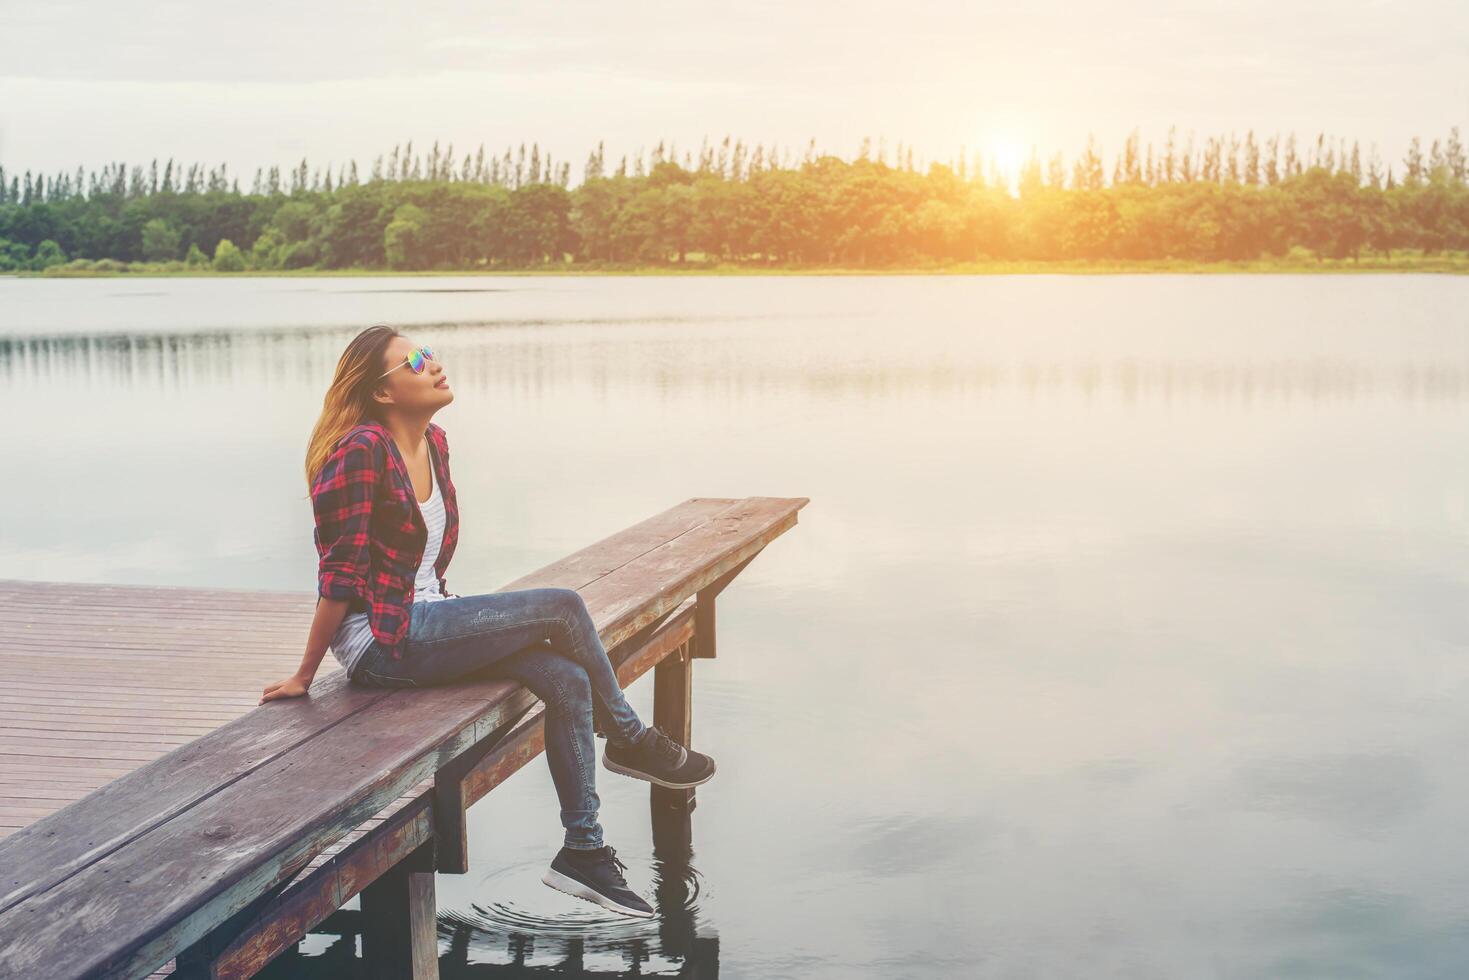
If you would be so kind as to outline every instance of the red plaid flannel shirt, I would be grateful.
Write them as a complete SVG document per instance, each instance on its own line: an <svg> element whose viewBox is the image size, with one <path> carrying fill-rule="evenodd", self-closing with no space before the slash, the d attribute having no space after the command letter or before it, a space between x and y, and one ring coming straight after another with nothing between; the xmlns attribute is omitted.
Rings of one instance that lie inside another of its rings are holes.
<svg viewBox="0 0 1469 980"><path fill-rule="evenodd" d="M405 463L389 431L378 422L358 424L337 442L312 484L311 493L316 523L314 538L320 560L318 590L320 597L351 600L349 611L367 611L373 637L397 660L409 625L415 577L427 540L427 531ZM458 503L449 470L449 452L444 429L431 421L426 431L434 473L446 508L443 541L434 568L444 594L448 596L444 575L458 542Z"/></svg>

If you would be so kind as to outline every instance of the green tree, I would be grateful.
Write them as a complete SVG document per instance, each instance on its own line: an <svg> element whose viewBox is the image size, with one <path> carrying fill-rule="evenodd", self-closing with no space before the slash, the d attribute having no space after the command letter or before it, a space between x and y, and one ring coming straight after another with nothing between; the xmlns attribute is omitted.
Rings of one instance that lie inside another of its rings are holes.
<svg viewBox="0 0 1469 980"><path fill-rule="evenodd" d="M32 269L39 271L57 265L65 264L68 260L66 254L58 243L51 239L45 239L37 247L30 263Z"/></svg>
<svg viewBox="0 0 1469 980"><path fill-rule="evenodd" d="M1283 186L1294 205L1296 213L1295 240L1311 249L1320 257L1343 258L1349 256L1356 257L1367 242L1372 228L1365 210L1358 199L1365 193L1348 173L1330 173L1325 167L1313 167L1298 176L1287 180Z"/></svg>
<svg viewBox="0 0 1469 980"><path fill-rule="evenodd" d="M216 247L212 265L216 271L229 272L245 271L246 264L243 256L239 249L228 239L221 239Z"/></svg>
<svg viewBox="0 0 1469 980"><path fill-rule="evenodd" d="M31 249L25 243L13 241L0 237L0 271L9 271L30 268Z"/></svg>
<svg viewBox="0 0 1469 980"><path fill-rule="evenodd" d="M162 218L154 218L144 225L141 234L143 259L152 262L161 262L177 259L180 245L180 233Z"/></svg>
<svg viewBox="0 0 1469 980"><path fill-rule="evenodd" d="M393 219L384 230L384 253L389 267L395 269L422 268L422 229L427 216L424 210L413 204L403 204L394 211Z"/></svg>
<svg viewBox="0 0 1469 980"><path fill-rule="evenodd" d="M286 242L284 237L278 229L272 226L267 228L256 239L251 247L248 264L250 268L260 270L278 269L282 267L282 256Z"/></svg>
<svg viewBox="0 0 1469 980"><path fill-rule="evenodd" d="M286 171L291 194L284 194L279 167L261 171L249 195L227 181L224 167L162 165L107 164L98 172L44 176L11 167L0 175L0 267L25 271L68 254L90 262L169 261L187 244L190 265L257 268L467 268L532 265L549 261L667 263L698 255L724 261L873 267L977 258L1172 258L1211 261L1285 254L1294 247L1308 248L1324 259L1407 248L1433 252L1469 249L1469 164L1460 134L1413 143L1395 171L1347 141L1330 148L1320 136L1298 153L1296 137L1207 136L1196 153L1193 133L1179 146L1170 127L1166 147L1140 146L1135 133L1105 162L1093 137L1070 170L1032 148L1015 197L993 169L986 180L982 166L912 168L913 147L901 145L895 167L886 151L847 160L808 148L798 161L764 146L725 143L682 157L670 145L609 166L600 147L580 188L564 187L565 166L527 142L523 152L455 161L451 146L420 160L409 144L360 184L354 163L328 186L305 160Z"/></svg>
<svg viewBox="0 0 1469 980"><path fill-rule="evenodd" d="M280 232L284 242L303 242L311 239L321 223L321 217L313 203L306 201L291 200L281 205L271 217L270 224Z"/></svg>
<svg viewBox="0 0 1469 980"><path fill-rule="evenodd" d="M571 197L568 191L557 185L541 183L527 185L510 194L505 220L506 230L506 257L515 264L528 264L546 261L561 262L565 253L574 251L575 242L570 221Z"/></svg>

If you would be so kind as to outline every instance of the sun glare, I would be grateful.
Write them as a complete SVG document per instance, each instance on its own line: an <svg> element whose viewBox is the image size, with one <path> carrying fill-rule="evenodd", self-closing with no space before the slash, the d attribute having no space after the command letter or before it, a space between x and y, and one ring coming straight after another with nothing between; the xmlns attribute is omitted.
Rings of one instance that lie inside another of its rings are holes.
<svg viewBox="0 0 1469 980"><path fill-rule="evenodd" d="M1018 179L1020 172L1025 160L1024 150L1018 140L1008 137L1001 137L989 141L986 153L986 168L992 163L1008 186L1013 187Z"/></svg>

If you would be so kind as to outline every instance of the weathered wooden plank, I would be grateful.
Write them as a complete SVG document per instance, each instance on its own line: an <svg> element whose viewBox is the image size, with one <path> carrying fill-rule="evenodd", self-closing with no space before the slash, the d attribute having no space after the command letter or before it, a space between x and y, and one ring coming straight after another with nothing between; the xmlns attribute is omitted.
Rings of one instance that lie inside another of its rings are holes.
<svg viewBox="0 0 1469 980"><path fill-rule="evenodd" d="M287 665L286 656L270 660L269 649L257 654L255 647L277 645L275 620L286 621L280 610L308 609L313 599L292 592L282 595L221 592L214 596L197 589L167 590L133 587L103 587L72 583L24 583L0 589L0 608L21 639L7 646L0 667L0 715L9 725L3 739L9 753L0 757L0 788L15 794L66 790L73 800L50 800L45 818L76 804L90 792L248 712L259 698L219 692L243 666L221 671L218 664L172 663L143 680L134 655L112 664L56 658L57 645L104 632L136 615L158 625L161 649L187 650L208 632L202 624L225 616L233 633L236 612L254 610L248 639L239 643L229 662L243 655L252 663ZM57 734L70 748L48 753L39 734L27 735L23 731L63 727L73 733L112 732L122 737L108 739L108 750L132 743L144 747L140 753L74 751L86 745L77 735ZM39 820L33 816L20 826L0 828L0 837L10 839ZM102 595L125 596L126 606L106 610ZM38 638L47 641L45 655L17 653L17 646L30 651ZM206 597L205 603L190 613L186 599ZM132 756L98 761L100 755Z"/></svg>
<svg viewBox="0 0 1469 980"><path fill-rule="evenodd" d="M125 708L94 708L89 706L47 705L28 704L20 707L6 706L0 707L6 719L13 719L19 722L27 720L55 720L68 724L111 723L120 724L157 722L166 725L199 725L209 728L217 727L213 719L232 716L231 709L227 708L193 710L176 708L148 711L133 710L141 707L141 700L134 700Z"/></svg>
<svg viewBox="0 0 1469 980"><path fill-rule="evenodd" d="M367 976L373 980L438 980L438 954L432 845L430 841L366 887L361 893L363 954Z"/></svg>
<svg viewBox="0 0 1469 980"><path fill-rule="evenodd" d="M354 895L364 882L403 855L427 838L407 835L400 827L412 816L432 807L435 797L427 789L395 818L391 828L384 823L381 832L399 843L384 858L362 836L300 879L228 946L215 963L215 978L247 978L289 947ZM461 795L468 805L481 798L544 750L544 703L539 700L510 733L464 776ZM693 599L689 600L644 644L622 655L612 650L619 682L626 688L660 660L675 653L693 634ZM364 837L379 833L371 830Z"/></svg>
<svg viewBox="0 0 1469 980"><path fill-rule="evenodd" d="M131 975L152 970L308 862L315 853L472 745L482 735L530 706L535 697L513 681L503 680L411 691L393 690L370 711L355 713L312 740L309 752L289 752L230 783L191 807L188 821L167 821L82 868L43 893L23 899L0 916L0 976L8 969L23 973L44 968L61 975ZM131 900L122 903L116 881L126 881Z"/></svg>
<svg viewBox="0 0 1469 980"><path fill-rule="evenodd" d="M210 921L217 921L299 866L347 821L361 822L408 779L422 778L472 744L474 725L462 725L463 715L446 718L433 714L435 729L416 729L400 703L409 700L454 702L433 689L385 692L370 703L371 711L348 715L311 739L310 753L286 751L243 772L227 772L224 788L191 807L189 825L215 831L222 843L191 841L199 860L220 870L205 886L191 880L185 889L163 855L177 853L180 835L190 831L154 823L124 839L114 838L109 853L84 853L80 870L35 899L14 903L3 927L24 938L0 954L23 964L46 942L79 964L90 963L104 970L135 968L163 952L194 941ZM609 647L665 614L667 609L753 553L791 524L804 499L753 498L608 571L584 591ZM96 893L114 870L146 894L165 893L164 907L148 909L149 920L171 924L160 933L156 926L141 946L124 951L99 949L98 938L128 937L124 914L143 915L142 909L108 907L108 896ZM292 819L274 813L255 816L244 830L229 824L229 814L248 811L249 789L258 792L266 779ZM370 732L378 732L377 758L388 763L398 778L351 772L351 762ZM63 901L81 904L87 912L60 923L45 911ZM323 776L338 777L328 793L318 793L317 767L324 761L331 764ZM310 813L312 798L330 797L330 813ZM293 800L291 787L309 782L312 793ZM366 713L380 726L389 721L389 737L357 715ZM493 713L482 699L471 708L485 719ZM425 738L439 740L425 753ZM446 725L460 729L442 738ZM523 579L512 587L534 587ZM126 843L126 854L113 854Z"/></svg>
<svg viewBox="0 0 1469 980"><path fill-rule="evenodd" d="M116 638L126 641L157 639L181 641L191 636L197 641L207 642L217 636L245 640L247 650L257 653L268 648L250 641L258 632L267 640L289 639L294 631L292 627L304 615L309 619L315 604L296 601L276 604L274 608L222 600L223 608L237 613L241 618L225 623L211 623L211 616L218 618L221 607L180 618L145 587L137 586L150 594L139 597L132 612L72 607L62 607L32 624L22 623L17 630L16 642L54 644L57 622L63 623L79 637L89 642ZM16 613L23 621L30 612L22 607Z"/></svg>
<svg viewBox="0 0 1469 980"><path fill-rule="evenodd" d="M49 757L21 756L8 756L0 755L0 773L12 771L46 771L48 766L63 771L76 771L91 770L128 773L138 768L124 760L92 759L88 758L79 759L60 756Z"/></svg>
<svg viewBox="0 0 1469 980"><path fill-rule="evenodd" d="M0 744L13 740L17 743L42 742L50 743L58 740L86 745L147 744L182 738L186 742L197 735L161 732L139 732L129 733L121 731L107 732L91 732L61 725L55 725L48 728L21 728L8 725L0 728ZM202 727L200 734L208 733L212 728Z"/></svg>
<svg viewBox="0 0 1469 980"><path fill-rule="evenodd" d="M0 667L25 667L36 656L55 658L50 662L64 664L69 670L86 665L101 670L124 670L130 665L153 664L177 664L198 666L207 669L211 675L248 674L253 672L240 669L238 665L242 660L258 664L274 662L278 655L248 655L229 643L202 642L186 653L158 652L159 640L130 642L124 641L113 642L103 638L91 643L81 639L62 650L44 643L26 642L7 643L6 653L0 656ZM287 640L281 639L276 643L284 644ZM293 639L300 641L299 632Z"/></svg>
<svg viewBox="0 0 1469 980"><path fill-rule="evenodd" d="M216 963L214 977L247 977L258 971L264 964L299 941L306 933L356 893L357 883L369 879L372 867L381 867L383 858L374 859L375 851L362 852L360 843L342 847L342 854L313 864L310 878L304 872L274 907L268 908L254 925L241 934ZM465 780L464 798L475 802L544 749L544 704L539 702L492 753L482 760ZM626 687L661 660L688 643L693 631L693 599L688 599L641 647L628 651L611 650L620 683ZM416 837L399 846L394 855L399 857L422 839ZM429 806L430 793L425 790L416 805ZM353 834L354 840L369 832L361 828Z"/></svg>
<svg viewBox="0 0 1469 980"><path fill-rule="evenodd" d="M54 697L41 694L0 698L6 708L14 705L33 705L49 711L53 708L74 708L80 710L110 708L117 710L130 710L148 702L141 689L136 693L119 691L116 697L107 697L99 694L74 697ZM216 717L221 712L229 712L242 705L254 707L258 701L259 691L251 695L241 695L231 699L196 699L182 695L161 697L154 704L176 714L205 714ZM317 674L318 680L337 671L333 667Z"/></svg>
<svg viewBox="0 0 1469 980"><path fill-rule="evenodd" d="M189 827L161 826L131 841L125 851L104 856L36 898L14 906L0 925L17 939L0 951L0 967L36 968L40 965L76 973L149 970L248 903L250 898L295 871L326 843L360 823L412 783L429 775L534 701L533 694L508 679L408 692L395 691L375 704L372 713L357 713L311 741L310 752L293 752L234 782L191 808ZM147 921L179 923L137 949L117 949L119 937L148 932ZM118 879L128 880L130 891L149 900L121 908L109 904L106 886ZM97 920L106 921L108 943L100 940ZM273 807L261 811L258 800L268 793ZM372 746L372 764L363 763L364 745ZM251 821L238 827L240 811L251 811ZM74 909L68 917L56 917L59 907ZM459 726L442 739L446 726Z"/></svg>
<svg viewBox="0 0 1469 980"><path fill-rule="evenodd" d="M209 977L251 977L274 956L296 945L311 926L294 931L298 920L318 924L358 892L342 893L341 861L354 861L364 881L375 879L430 839L429 782L422 783L311 862L309 877L306 870L291 885L285 899L277 895L253 921L224 948L213 951ZM150 976L168 976L170 969L165 967Z"/></svg>
<svg viewBox="0 0 1469 980"><path fill-rule="evenodd" d="M7 766L0 763L0 775L13 774L18 784L30 778L36 776L45 776L57 784L85 784L90 777L86 771L54 768L43 763L32 766ZM10 786L11 782L6 778L0 778L0 785Z"/></svg>
<svg viewBox="0 0 1469 980"><path fill-rule="evenodd" d="M156 585L144 587L112 583L95 583L0 579L0 599L39 599L52 606L75 605L89 607L104 606L111 603L121 608L132 608L139 588L143 588L170 608L207 607L221 601L232 603L241 599L241 593L234 589L191 586ZM314 605L315 597L294 590L251 589L244 598L271 609L280 602L293 601Z"/></svg>
<svg viewBox="0 0 1469 980"><path fill-rule="evenodd" d="M580 591L588 607L599 612L604 645L611 647L647 624L661 618L689 596L713 582L795 524L798 511L809 499L753 497L737 502L697 526L608 573Z"/></svg>
<svg viewBox="0 0 1469 980"><path fill-rule="evenodd" d="M347 686L343 672L336 670L315 680L307 711L296 704L284 719L276 713L250 711L250 723L235 722L179 750L192 755L170 761L167 771L137 766L139 777L99 788L98 793L67 808L65 825L37 827L34 833L9 834L0 849L0 865L8 872L0 882L0 914L28 894L66 876L86 862L120 846L192 804L212 790L221 777L236 778L391 692ZM152 599L173 609L192 604L212 613L216 620L248 608L276 609L288 601L300 607L304 619L295 639L303 635L315 604L314 597L303 603L299 593L280 593L263 596L207 589L147 588L0 581L0 608L7 609L5 596L35 595L45 599L49 635L54 636L68 604L88 607L107 600L122 607ZM727 507L729 500L695 497L508 585L504 590L550 585L575 588L586 583L581 579L615 568ZM127 770L108 765L104 770L119 777ZM76 765L84 760L61 759L58 765ZM0 755L0 779L7 758Z"/></svg>
<svg viewBox="0 0 1469 980"><path fill-rule="evenodd" d="M83 679L73 672L61 671L58 676L31 666L25 676L8 683L0 697L12 703L46 703L50 700L73 699L88 703L116 700L135 705L139 696L152 691L163 702L173 701L183 705L195 704L202 707L237 704L248 699L249 691L220 691L211 685L212 677L203 675L166 679L156 688L136 681L136 677L106 675L95 677L89 674ZM323 665L328 670L338 669L335 660Z"/></svg>
<svg viewBox="0 0 1469 980"><path fill-rule="evenodd" d="M34 785L26 786L18 789L7 787L5 795L0 795L0 802L11 803L24 800L78 799L89 791L83 785L62 783L54 781L41 782L37 781Z"/></svg>
<svg viewBox="0 0 1469 980"><path fill-rule="evenodd" d="M219 725L208 716L151 716L140 714L129 717L120 717L91 712L65 712L47 713L45 717L33 717L41 712L32 711L11 713L0 710L0 720L18 736L28 732L65 731L80 733L84 739L96 739L96 732L90 732L89 726L95 727L97 731L127 735L129 727L140 729L136 734L148 734L156 730L201 729L197 734L205 734ZM225 721L239 716L221 712L218 717Z"/></svg>
<svg viewBox="0 0 1469 980"><path fill-rule="evenodd" d="M121 590L110 597L101 595L96 586L66 583L31 583L66 586L65 595L35 596L8 594L0 589L0 599L19 616L18 626L41 633L54 622L54 615L61 614L77 621L102 627L112 623L144 622L148 614L168 613L156 623L161 631L183 631L186 626L208 625L218 613L219 601L261 618L268 628L284 628L292 615L315 608L316 596L309 591L277 592L248 590L242 596L239 591L213 593L194 587L182 587L176 592L149 586L133 585L112 587ZM147 593L141 597L133 593L141 589Z"/></svg>
<svg viewBox="0 0 1469 980"><path fill-rule="evenodd" d="M117 778L134 770L126 763L110 762L81 765L75 760L0 759L0 782L8 782L12 778L19 780L29 779L38 775L55 774L57 781L69 781L90 780L97 776L102 776L108 779ZM58 766L53 762L67 763Z"/></svg>
<svg viewBox="0 0 1469 980"><path fill-rule="evenodd" d="M124 735L172 735L185 734L195 737L206 734L219 725L203 721L190 722L165 718L143 719L131 719L84 716L80 718L61 715L48 718L34 716L29 713L15 714L6 713L4 720L12 724L17 732L58 732L101 733L112 732Z"/></svg>
<svg viewBox="0 0 1469 980"><path fill-rule="evenodd" d="M708 521L738 501L731 498L689 498L676 506L613 534L506 585L504 591L563 585L573 580L578 590L621 567L631 560Z"/></svg>
<svg viewBox="0 0 1469 980"><path fill-rule="evenodd" d="M0 805L6 812L0 814L0 820L9 820L17 816L13 811L38 811L33 815L29 816L26 822L56 811L79 798L83 793L71 796L44 796L37 794L29 798L16 796L0 799Z"/></svg>
<svg viewBox="0 0 1469 980"><path fill-rule="evenodd" d="M84 763L100 760L113 762L142 764L150 762L176 747L169 745L159 745L151 748L97 749L83 750L61 745L31 748L10 746L0 743L0 759L15 760L50 759L62 763L68 760Z"/></svg>
<svg viewBox="0 0 1469 980"><path fill-rule="evenodd" d="M302 699L289 719L256 710L111 782L61 812L41 820L0 842L0 916L30 895L39 894L91 862L157 828L219 788L277 758L318 733L382 699L391 692L347 685L344 673L337 672L315 682L325 688L320 695ZM0 918L0 931L9 926Z"/></svg>
<svg viewBox="0 0 1469 980"><path fill-rule="evenodd" d="M0 798L0 807L56 809L63 805L57 799L79 799L75 794L83 791L82 787L52 786L44 786L36 785L28 789L23 787Z"/></svg>
<svg viewBox="0 0 1469 980"><path fill-rule="evenodd" d="M356 835L308 875L304 875L220 952L212 966L212 976L221 980L236 980L254 975L273 958L296 944L305 934L356 895L367 885L432 838L431 796L425 787L405 806L375 824L371 831Z"/></svg>

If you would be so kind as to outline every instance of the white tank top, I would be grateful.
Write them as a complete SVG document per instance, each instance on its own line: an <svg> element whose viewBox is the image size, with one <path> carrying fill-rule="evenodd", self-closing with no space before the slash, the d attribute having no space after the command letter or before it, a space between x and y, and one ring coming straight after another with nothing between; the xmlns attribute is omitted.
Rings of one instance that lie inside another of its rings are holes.
<svg viewBox="0 0 1469 980"><path fill-rule="evenodd" d="M418 504L427 527L427 534L424 553L415 577L414 602L436 601L448 598L441 592L434 566L441 549L445 522L445 509L438 482L430 465L431 494L428 501ZM354 666L373 641L368 614L360 611L350 613L343 618L330 644L333 654L350 675Z"/></svg>

